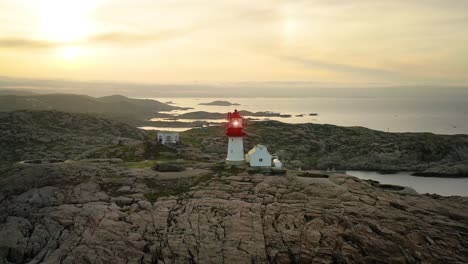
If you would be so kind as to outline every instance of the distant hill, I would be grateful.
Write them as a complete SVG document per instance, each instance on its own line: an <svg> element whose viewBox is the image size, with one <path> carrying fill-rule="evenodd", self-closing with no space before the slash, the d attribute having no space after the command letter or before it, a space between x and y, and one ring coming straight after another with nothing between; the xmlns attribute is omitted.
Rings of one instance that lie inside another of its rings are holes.
<svg viewBox="0 0 468 264"><path fill-rule="evenodd" d="M182 108L173 106L155 100L145 99L134 99L119 95L108 96L104 97L96 98L84 95L68 94L47 94L45 95L29 95L25 96L13 95L0 95L0 111L35 110L54 110L73 113L90 113L125 121L132 122L135 120L142 120L153 117L157 111L168 111Z"/></svg>
<svg viewBox="0 0 468 264"><path fill-rule="evenodd" d="M7 95L28 96L26 95L36 95L38 94L30 91L24 90L5 89L0 89L0 96Z"/></svg>

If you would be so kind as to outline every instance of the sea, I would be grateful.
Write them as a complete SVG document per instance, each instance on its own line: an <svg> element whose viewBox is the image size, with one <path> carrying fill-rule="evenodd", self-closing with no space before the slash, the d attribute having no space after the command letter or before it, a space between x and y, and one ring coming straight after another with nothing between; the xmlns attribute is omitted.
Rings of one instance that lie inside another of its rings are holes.
<svg viewBox="0 0 468 264"><path fill-rule="evenodd" d="M411 187L419 193L423 194L427 193L432 194L436 194L444 196L450 196L454 195L461 196L468 196L468 178L452 178L430 177L420 177L411 175L412 172L400 172L392 174L382 174L378 172L368 171L346 171L346 174L362 179L369 180L374 180L383 184L387 184Z"/></svg>
<svg viewBox="0 0 468 264"><path fill-rule="evenodd" d="M171 112L177 114L194 111L202 111L226 113L235 109L255 112L260 111L268 111L291 115L291 118L271 117L262 119L277 120L288 123L306 123L329 124L344 126L360 126L387 132L427 132L439 134L468 134L468 98L444 97L440 98L434 97L371 97L367 98L363 97L352 98L346 97L309 97L307 98L153 98L161 102L172 102L174 106L192 107L192 110L176 111ZM216 100L221 100L239 104L234 106L216 106L200 105L200 103L208 103ZM208 120L212 122L221 122L225 120ZM180 128L176 129L166 128L166 130L181 130ZM189 122L194 120L177 120Z"/></svg>
<svg viewBox="0 0 468 264"><path fill-rule="evenodd" d="M457 134L468 134L468 101L466 97L377 97L318 97L296 98L261 98L153 98L156 100L177 106L194 108L189 110L169 112L175 114L180 114L195 111L201 111L225 113L235 110L247 110L252 112L263 111L268 111L292 115L288 118L280 117L259 118L261 120L276 120L288 123L306 123L329 124L344 126L359 126L382 131L399 133L408 132L425 132L450 135ZM378 181L383 184L389 184L413 187L418 193L433 193L445 196L455 195L468 196L468 178L455 178L419 177L411 176L411 172L402 172L395 174L385 175L370 171L348 171L347 174L363 179L370 179ZM229 101L240 105L224 106L199 105L201 103L208 103L217 100ZM191 128L165 128L147 126L142 129L148 129L178 131L183 131ZM195 120L188 120L180 119L179 122L190 122ZM212 122L225 122L221 120L206 120ZM152 120L165 120L156 118Z"/></svg>

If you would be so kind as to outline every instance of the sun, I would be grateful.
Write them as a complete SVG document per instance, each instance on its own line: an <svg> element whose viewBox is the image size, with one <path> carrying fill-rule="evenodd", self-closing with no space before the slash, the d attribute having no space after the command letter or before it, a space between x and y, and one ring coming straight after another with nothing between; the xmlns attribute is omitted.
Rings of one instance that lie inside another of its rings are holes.
<svg viewBox="0 0 468 264"><path fill-rule="evenodd" d="M38 4L40 19L39 27L41 36L49 41L60 42L75 42L83 39L92 34L93 28L93 24L90 18L91 13L97 6L98 1L82 0L84 1L68 0L41 0Z"/></svg>
<svg viewBox="0 0 468 264"><path fill-rule="evenodd" d="M61 48L60 49L60 53L64 60L73 60L84 54L84 49L76 46L66 46Z"/></svg>
<svg viewBox="0 0 468 264"><path fill-rule="evenodd" d="M283 22L283 33L286 38L292 38L296 33L297 35L298 27L298 22L292 19L285 19Z"/></svg>
<svg viewBox="0 0 468 264"><path fill-rule="evenodd" d="M298 35L300 31L300 21L297 15L297 11L295 7L291 5L286 5L281 9L282 13L282 17L283 17L281 25L282 29L281 31L283 38L284 41L287 42L293 41Z"/></svg>

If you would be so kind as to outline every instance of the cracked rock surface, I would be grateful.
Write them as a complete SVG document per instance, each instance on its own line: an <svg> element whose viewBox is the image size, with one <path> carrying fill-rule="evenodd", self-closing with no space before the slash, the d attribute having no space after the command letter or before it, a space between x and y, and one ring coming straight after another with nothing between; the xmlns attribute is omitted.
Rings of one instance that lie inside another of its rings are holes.
<svg viewBox="0 0 468 264"><path fill-rule="evenodd" d="M304 181L294 176L235 175L222 177L210 175L209 180L197 181L197 176L192 179L165 179L155 171L141 169L128 169L122 165L103 162L70 162L64 163L14 166L0 176L0 263L269 263L468 263L468 199L459 197L437 197L389 192L357 178L336 175L322 181ZM188 189L158 197L153 203L147 200L145 194L156 192L158 186L167 189L187 182L191 181Z"/></svg>

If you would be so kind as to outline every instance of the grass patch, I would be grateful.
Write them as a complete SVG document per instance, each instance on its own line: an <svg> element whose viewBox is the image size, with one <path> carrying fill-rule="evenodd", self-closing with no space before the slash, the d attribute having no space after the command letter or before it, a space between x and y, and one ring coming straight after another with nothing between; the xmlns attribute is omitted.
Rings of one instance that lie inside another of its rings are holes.
<svg viewBox="0 0 468 264"><path fill-rule="evenodd" d="M145 193L144 196L147 200L153 204L161 197L162 197L161 193Z"/></svg>
<svg viewBox="0 0 468 264"><path fill-rule="evenodd" d="M156 165L158 161L156 160L145 160L147 161L130 162L126 162L125 165L129 168L150 168Z"/></svg>
<svg viewBox="0 0 468 264"><path fill-rule="evenodd" d="M205 174L195 178L193 182L192 186L195 186L201 183L209 181L213 176L212 174Z"/></svg>
<svg viewBox="0 0 468 264"><path fill-rule="evenodd" d="M240 166L236 166L228 165L224 163L218 163L211 167L212 172L214 173L223 174L234 175L238 175L238 174L246 171L246 167Z"/></svg>
<svg viewBox="0 0 468 264"><path fill-rule="evenodd" d="M137 154L143 146L142 144L134 146L116 145L111 145L98 148L94 150L85 157L90 158L119 158L125 161L139 161L143 159L143 157L141 154Z"/></svg>
<svg viewBox="0 0 468 264"><path fill-rule="evenodd" d="M145 198L152 203L156 202L159 198L169 196L177 196L185 193L190 191L191 187L195 186L207 181L211 180L213 176L211 173L209 173L196 177L183 179L173 180L158 180L154 178L147 178L142 181L147 187L151 189L150 191L144 194Z"/></svg>
<svg viewBox="0 0 468 264"><path fill-rule="evenodd" d="M153 178L145 178L144 180L143 178L143 183L148 187L152 189L154 189L158 188L159 185L157 180Z"/></svg>
<svg viewBox="0 0 468 264"><path fill-rule="evenodd" d="M173 195L176 196L189 191L191 186L188 184L181 183L183 184L176 184L172 186L165 185L159 185L157 189L154 189L149 192L145 193L144 196L149 202L153 203L157 201L160 197L164 197ZM156 185L158 184L155 181L154 185L151 183L152 186Z"/></svg>
<svg viewBox="0 0 468 264"><path fill-rule="evenodd" d="M181 159L178 159L166 157L150 160L137 161L133 161L125 162L125 165L129 168L152 168L159 164L163 165L168 164L176 164L182 166L191 164L195 163L193 161L189 161Z"/></svg>

